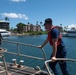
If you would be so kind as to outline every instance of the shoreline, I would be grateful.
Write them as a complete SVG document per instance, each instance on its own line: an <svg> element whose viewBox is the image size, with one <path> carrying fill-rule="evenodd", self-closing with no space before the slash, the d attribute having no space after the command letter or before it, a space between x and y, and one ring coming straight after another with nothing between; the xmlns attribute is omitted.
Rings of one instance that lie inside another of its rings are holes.
<svg viewBox="0 0 76 75"><path fill-rule="evenodd" d="M12 36L22 36L31 35L27 33L21 33L23 34L17 33L11 33Z"/></svg>
<svg viewBox="0 0 76 75"><path fill-rule="evenodd" d="M45 32L39 32L27 33L15 33L11 32L11 35L14 36L21 36L32 35L42 35L47 33Z"/></svg>

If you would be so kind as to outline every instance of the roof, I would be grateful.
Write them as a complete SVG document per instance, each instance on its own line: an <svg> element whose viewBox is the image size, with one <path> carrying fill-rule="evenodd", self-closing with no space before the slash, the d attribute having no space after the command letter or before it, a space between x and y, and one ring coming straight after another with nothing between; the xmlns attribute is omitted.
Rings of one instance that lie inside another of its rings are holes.
<svg viewBox="0 0 76 75"><path fill-rule="evenodd" d="M0 20L0 22L8 22L9 24L9 21Z"/></svg>

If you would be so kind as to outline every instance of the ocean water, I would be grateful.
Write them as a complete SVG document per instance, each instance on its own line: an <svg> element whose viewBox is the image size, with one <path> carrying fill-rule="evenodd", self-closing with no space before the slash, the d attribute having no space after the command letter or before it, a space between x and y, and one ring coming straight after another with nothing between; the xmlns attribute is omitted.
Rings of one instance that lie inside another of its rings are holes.
<svg viewBox="0 0 76 75"><path fill-rule="evenodd" d="M13 36L6 38L3 39L6 40L17 42L29 44L37 46L41 45L44 41L46 39L47 35L34 35L30 36ZM22 57L10 54L6 54L5 52L5 57L7 62L12 62L12 59L15 58L16 58L18 64L20 60L24 60L24 63L22 64L33 67L38 66L40 66L42 70L44 63L44 61L36 60L37 59L32 59L24 57L20 56ZM63 37L63 40L66 46L67 52L67 58L76 59L76 38L70 37ZM23 54L30 55L38 57L43 57L41 49L40 49L33 47L23 46L19 46L20 52ZM9 51L13 52L17 52L17 45L16 44L12 44L3 42L2 43L1 47L5 48ZM76 74L76 62L72 62L68 61L67 60L68 70L70 74L71 75L76 75L75 72ZM44 48L44 50L46 54L47 60L49 59L52 52L52 48L50 47L49 42ZM60 70L58 70L60 74L61 75L62 75L61 72L60 68L57 64L57 68Z"/></svg>

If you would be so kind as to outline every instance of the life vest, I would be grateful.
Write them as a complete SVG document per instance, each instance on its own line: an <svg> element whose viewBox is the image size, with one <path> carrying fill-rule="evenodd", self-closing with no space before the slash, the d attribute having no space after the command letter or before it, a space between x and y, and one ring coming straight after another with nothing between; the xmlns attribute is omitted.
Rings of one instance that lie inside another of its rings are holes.
<svg viewBox="0 0 76 75"><path fill-rule="evenodd" d="M58 30L58 27L56 26L54 26L52 27L50 32L48 32L48 39L51 46L53 45L51 34L52 29L57 28ZM60 45L62 36L61 33L58 38L57 46Z"/></svg>

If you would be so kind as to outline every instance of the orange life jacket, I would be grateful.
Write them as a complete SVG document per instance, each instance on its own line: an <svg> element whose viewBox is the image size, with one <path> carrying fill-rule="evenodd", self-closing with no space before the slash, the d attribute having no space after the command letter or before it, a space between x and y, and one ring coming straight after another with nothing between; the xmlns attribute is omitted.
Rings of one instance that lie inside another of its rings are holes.
<svg viewBox="0 0 76 75"><path fill-rule="evenodd" d="M56 26L54 26L52 27L50 32L48 32L48 39L51 46L53 45L51 34L52 29L57 28L58 30L58 27ZM61 33L58 38L57 46L60 45L61 41L60 38L61 40L62 36Z"/></svg>

